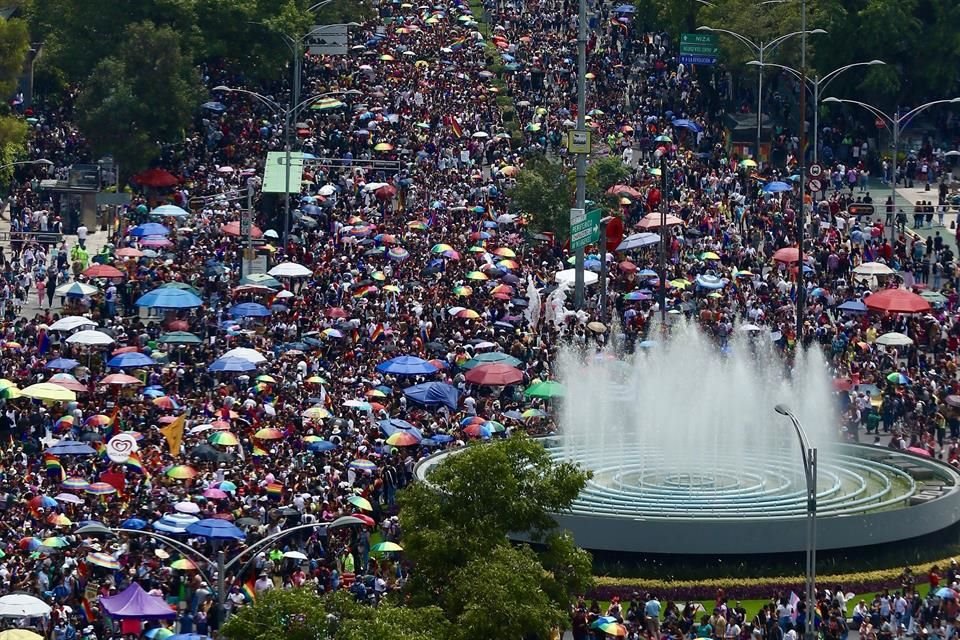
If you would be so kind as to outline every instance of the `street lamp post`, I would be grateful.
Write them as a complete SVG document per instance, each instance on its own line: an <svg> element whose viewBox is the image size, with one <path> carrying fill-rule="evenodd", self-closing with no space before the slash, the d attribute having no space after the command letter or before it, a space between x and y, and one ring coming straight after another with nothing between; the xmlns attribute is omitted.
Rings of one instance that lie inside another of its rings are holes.
<svg viewBox="0 0 960 640"><path fill-rule="evenodd" d="M40 159L31 160L23 161L19 161L6 164L0 166L0 170L15 166L28 165L37 165L52 166L54 163L48 159L42 158Z"/></svg>
<svg viewBox="0 0 960 640"><path fill-rule="evenodd" d="M289 108L285 109L272 99L253 91L221 85L213 88L213 91L233 92L245 94L255 98L275 112L284 117L285 186L283 244L285 252L288 245L290 228L290 174L292 143L291 138L291 120L292 114L297 112L302 108L322 98L334 95L358 95L362 92L355 90L338 90L317 94L299 102L291 104Z"/></svg>
<svg viewBox="0 0 960 640"><path fill-rule="evenodd" d="M887 64L879 59L849 64L834 70L821 77L816 75L812 80L807 76L807 90L811 91L814 105L813 150L813 160L815 164L818 160L819 108L821 91L825 89L838 75L850 69L861 66L882 65ZM769 67L774 67L789 73L802 82L803 73L791 67L775 63L764 62L753 60L745 63L750 66Z"/></svg>
<svg viewBox="0 0 960 640"><path fill-rule="evenodd" d="M606 323L607 311L607 265L606 260L607 252L606 229L608 223L615 218L612 216L604 216L599 222L599 228L598 251L600 260L599 285L599 289L600 297L598 303L599 322Z"/></svg>
<svg viewBox="0 0 960 640"><path fill-rule="evenodd" d="M818 34L827 34L824 29L802 30L782 35L768 42L756 42L739 33L730 30L705 26L700 26L696 30L726 34L737 39L741 43L757 55L761 68L758 74L758 100L756 146L756 159L760 160L760 147L762 135L762 114L763 80L762 66L766 64L764 60L766 53L771 51L788 39L797 35Z"/></svg>
<svg viewBox="0 0 960 640"><path fill-rule="evenodd" d="M578 54L577 79L577 108L576 131L581 132L586 131L586 47L588 39L587 22L587 5L586 0L578 0L578 24L577 47ZM585 278L584 269L585 253L584 248L580 248L575 251L575 272L574 303L577 310L582 308L585 298ZM581 210L585 210L586 193L586 162L587 158L585 153L578 153L576 160L576 170L575 207Z"/></svg>
<svg viewBox="0 0 960 640"><path fill-rule="evenodd" d="M898 164L898 147L901 128L910 122L913 117L929 107L941 104L953 104L960 103L960 97L949 99L933 100L901 114L899 107L892 116L874 106L864 102L856 100L827 97L822 102L845 103L854 104L865 109L875 116L886 125L890 126L892 131L893 157L892 155L891 196L892 206L895 217L897 213L896 175ZM890 238L891 246L895 245L896 231L896 217L891 226Z"/></svg>
<svg viewBox="0 0 960 640"><path fill-rule="evenodd" d="M806 555L806 601L805 640L815 640L816 595L815 588L816 566L816 521L817 499L817 449L811 446L803 428L797 417L784 404L779 404L774 407L777 413L786 417L790 420L794 427L800 442L802 459L804 470L807 496L806 513L807 534Z"/></svg>

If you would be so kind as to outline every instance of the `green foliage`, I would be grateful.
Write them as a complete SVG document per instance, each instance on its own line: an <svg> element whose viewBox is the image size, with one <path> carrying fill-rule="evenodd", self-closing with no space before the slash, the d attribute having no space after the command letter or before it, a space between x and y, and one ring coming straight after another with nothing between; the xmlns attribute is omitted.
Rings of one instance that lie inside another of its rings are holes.
<svg viewBox="0 0 960 640"><path fill-rule="evenodd" d="M358 603L347 593L343 592L322 596L307 588L289 590L272 590L259 594L254 604L242 608L226 622L222 630L223 636L229 640L323 640L365 640L372 637L381 640L455 640L459 637L438 607L410 608L398 607L386 602L375 609Z"/></svg>
<svg viewBox="0 0 960 640"><path fill-rule="evenodd" d="M78 99L79 125L98 153L113 153L125 175L143 169L158 152L158 144L179 139L202 97L201 87L196 72L182 51L180 37L173 29L145 22L129 25L114 56L100 60L87 81Z"/></svg>
<svg viewBox="0 0 960 640"><path fill-rule="evenodd" d="M513 206L517 211L525 213L529 216L531 232L553 232L562 243L569 235L569 212L574 194L574 184L567 169L561 162L541 156L527 161L524 167L517 176L516 184L510 191Z"/></svg>
<svg viewBox="0 0 960 640"><path fill-rule="evenodd" d="M488 640L492 638L521 638L528 637L547 638L552 628L559 627L565 620L566 609L551 600L541 586L542 568L535 553L526 547L497 546L484 556L476 557L453 575L445 597L451 604L450 614L462 631L465 640Z"/></svg>
<svg viewBox="0 0 960 640"><path fill-rule="evenodd" d="M7 96L13 93L18 79L22 71L29 47L29 34L27 25L24 21L16 19L8 20L0 19L0 95Z"/></svg>
<svg viewBox="0 0 960 640"><path fill-rule="evenodd" d="M615 185L621 183L629 177L631 170L619 157L614 155L589 162L587 169L586 182L586 198L600 203L604 198L606 190Z"/></svg>

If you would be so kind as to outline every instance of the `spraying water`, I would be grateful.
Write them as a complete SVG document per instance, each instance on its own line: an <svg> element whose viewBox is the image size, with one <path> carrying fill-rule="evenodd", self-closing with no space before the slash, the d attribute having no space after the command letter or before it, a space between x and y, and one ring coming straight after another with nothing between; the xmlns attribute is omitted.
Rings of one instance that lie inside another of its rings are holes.
<svg viewBox="0 0 960 640"><path fill-rule="evenodd" d="M773 411L779 402L790 406L804 426L812 445L828 456L837 436L837 417L823 356L815 348L800 356L790 371L765 332L737 332L723 351L692 323L676 325L669 340L638 351L629 361L606 353L590 356L586 362L572 352L561 355L560 371L567 390L562 414L562 456L579 462L595 473L591 488L634 494L669 497L678 510L724 508L714 503L745 495L786 496L803 486L798 440L790 422Z"/></svg>

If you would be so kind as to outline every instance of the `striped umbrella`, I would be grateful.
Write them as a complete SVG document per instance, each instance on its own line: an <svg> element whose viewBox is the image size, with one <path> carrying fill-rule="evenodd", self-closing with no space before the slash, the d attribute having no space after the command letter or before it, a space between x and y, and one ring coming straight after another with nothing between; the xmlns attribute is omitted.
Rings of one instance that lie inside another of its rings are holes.
<svg viewBox="0 0 960 640"><path fill-rule="evenodd" d="M112 556L105 553L96 552L89 554L86 558L87 562L99 567L112 570L118 570L121 568L119 562Z"/></svg>
<svg viewBox="0 0 960 640"><path fill-rule="evenodd" d="M377 469L377 465L373 462L367 459L355 459L349 463L349 467L358 470L372 472Z"/></svg>
<svg viewBox="0 0 960 640"><path fill-rule="evenodd" d="M182 480L195 478L198 473L196 469L188 465L176 465L169 468L164 472L167 477Z"/></svg>
<svg viewBox="0 0 960 640"><path fill-rule="evenodd" d="M372 511L373 509L371 503L366 499L361 496L357 495L352 495L346 500L351 504L363 510L368 511Z"/></svg>
<svg viewBox="0 0 960 640"><path fill-rule="evenodd" d="M191 560L187 558L181 558L171 563L170 566L171 568L183 571L192 570L196 570L197 568L196 564Z"/></svg>
<svg viewBox="0 0 960 640"><path fill-rule="evenodd" d="M253 436L258 439L265 440L280 439L284 437L284 433L280 430L275 428L264 428L257 431Z"/></svg>
<svg viewBox="0 0 960 640"><path fill-rule="evenodd" d="M62 482L62 488L74 491L84 491L89 487L89 483L85 479L77 477L69 477Z"/></svg>
<svg viewBox="0 0 960 640"><path fill-rule="evenodd" d="M116 488L111 484L104 482L96 482L89 485L85 490L87 494L102 496L116 493Z"/></svg>
<svg viewBox="0 0 960 640"><path fill-rule="evenodd" d="M223 446L236 446L240 444L239 440L236 435L231 432L222 431L212 434L209 438L210 443Z"/></svg>

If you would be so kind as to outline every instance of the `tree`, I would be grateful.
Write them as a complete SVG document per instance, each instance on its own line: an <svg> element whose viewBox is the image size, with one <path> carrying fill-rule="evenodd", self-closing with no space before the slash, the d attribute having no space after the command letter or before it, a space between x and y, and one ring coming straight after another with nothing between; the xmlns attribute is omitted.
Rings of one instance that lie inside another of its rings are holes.
<svg viewBox="0 0 960 640"><path fill-rule="evenodd" d="M606 192L609 188L626 180L631 175L631 170L618 156L607 156L607 157L592 161L588 165L586 179L586 198L599 203L607 197Z"/></svg>
<svg viewBox="0 0 960 640"><path fill-rule="evenodd" d="M13 94L24 65L29 48L29 34L25 21L15 19L9 20L0 19L0 95L9 96ZM0 108L0 166L9 164L21 156L25 148L27 129L26 123L11 114L9 103L3 102ZM0 184L6 184L12 175L13 167L0 170Z"/></svg>
<svg viewBox="0 0 960 640"><path fill-rule="evenodd" d="M184 131L203 96L197 73L182 51L179 35L173 29L144 22L128 26L115 57L107 57L99 62L85 84L78 99L79 125L98 153L111 153L120 164L121 170L126 176L145 167L158 153L158 144L181 139Z"/></svg>
<svg viewBox="0 0 960 640"><path fill-rule="evenodd" d="M242 608L226 622L222 630L224 637L233 640L320 640L365 640L372 637L381 640L457 640L458 634L438 607L411 608L394 606L387 601L374 608L356 602L352 596L343 591L323 596L310 589L302 588L290 590L270 590L259 594L254 604Z"/></svg>
<svg viewBox="0 0 960 640"><path fill-rule="evenodd" d="M515 186L510 191L512 206L518 211L530 215L530 230L537 232L553 232L562 243L569 235L569 210L573 201L573 185L567 168L559 161L549 159L543 156L539 156L527 161L517 177Z"/></svg>
<svg viewBox="0 0 960 640"><path fill-rule="evenodd" d="M567 510L590 476L573 463L556 463L539 442L519 434L503 441L472 447L444 459L431 473L427 482L416 483L400 492L400 518L406 555L416 566L409 593L414 603L438 603L452 621L465 630L468 638L496 637L515 638L520 632L537 634L562 619L572 596L588 588L591 578L590 555L576 548L567 537L546 535L556 527L551 513ZM546 544L541 560L528 547L512 548L508 533ZM511 621L511 632L484 636L491 621ZM530 602L537 612L524 612L530 623L514 621L522 602Z"/></svg>

